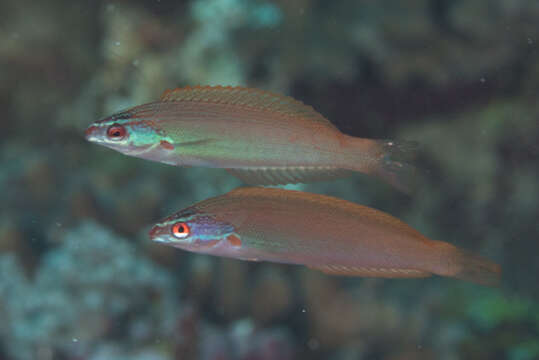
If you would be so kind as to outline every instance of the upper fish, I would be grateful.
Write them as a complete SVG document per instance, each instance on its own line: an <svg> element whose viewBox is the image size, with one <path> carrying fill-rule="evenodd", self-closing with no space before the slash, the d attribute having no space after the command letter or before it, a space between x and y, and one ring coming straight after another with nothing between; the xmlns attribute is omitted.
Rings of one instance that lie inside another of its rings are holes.
<svg viewBox="0 0 539 360"><path fill-rule="evenodd" d="M495 285L499 283L501 269L499 265L442 241L431 240L405 223L384 212L337 198L297 191L269 188L239 188L226 194L205 200L180 211L158 222L149 232L152 240L190 251L247 260L269 261L304 265L331 274L390 278L421 277L436 275L454 277L485 285Z"/></svg>
<svg viewBox="0 0 539 360"><path fill-rule="evenodd" d="M159 100L131 108L112 115L89 126L85 133L86 139L129 155L177 166L200 166L226 169L246 183L256 185L270 185L327 180L344 177L353 172L359 172L379 178L404 192L409 192L414 181L415 167L409 162L416 150L416 143L368 139L349 136L342 133L330 122L311 107L290 97L262 90L240 87L206 86L194 86L165 91Z"/></svg>

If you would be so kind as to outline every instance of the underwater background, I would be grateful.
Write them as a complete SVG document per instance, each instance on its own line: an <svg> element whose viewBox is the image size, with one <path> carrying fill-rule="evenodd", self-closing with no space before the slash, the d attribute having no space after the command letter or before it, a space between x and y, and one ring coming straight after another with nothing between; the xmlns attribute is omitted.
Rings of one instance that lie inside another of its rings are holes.
<svg viewBox="0 0 539 360"><path fill-rule="evenodd" d="M539 360L539 3L535 0L453 1L439 0L379 1L235 0L147 1L54 1L4 0L0 2L0 102L2 111L0 142L0 360L38 359L243 360L334 359L338 360L479 359ZM189 253L149 241L148 230L159 219L193 203L234 189L242 183L222 169L174 167L130 157L84 141L84 130L91 122L128 107L156 100L165 89L197 84L208 85L243 85L288 94L314 107L346 134L369 138L417 140L423 147L418 162L424 177L420 188L409 197L380 182L359 174L344 180L288 187L335 196L382 210L403 220L431 238L446 241L497 261L504 268L501 288L490 288L444 278L390 280L333 277L299 266L245 262Z"/></svg>

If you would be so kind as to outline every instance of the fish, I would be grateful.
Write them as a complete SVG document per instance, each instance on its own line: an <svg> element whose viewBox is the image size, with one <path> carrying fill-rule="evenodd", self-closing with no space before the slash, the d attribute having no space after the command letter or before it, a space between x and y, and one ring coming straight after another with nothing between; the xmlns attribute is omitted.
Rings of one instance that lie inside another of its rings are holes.
<svg viewBox="0 0 539 360"><path fill-rule="evenodd" d="M412 162L419 146L416 142L372 139L349 136L341 132L327 119L311 107L290 97L262 90L242 87L204 86L187 87L165 91L159 100L124 110L93 123L85 131L85 138L89 141L112 149L127 155L176 166L195 166L225 169L248 185L272 185L302 183L331 180L346 177L355 172L363 173L380 179L406 193L412 192L417 182L417 171Z"/></svg>
<svg viewBox="0 0 539 360"><path fill-rule="evenodd" d="M188 251L243 260L275 262L302 265L328 274L350 276L392 278L418 278L436 275L456 278L487 286L498 286L501 275L501 267L493 262L443 241L431 240L399 219L381 211L338 198L299 191L274 188L246 187L235 189L228 193L202 201L168 216L153 226L149 233L152 241Z"/></svg>

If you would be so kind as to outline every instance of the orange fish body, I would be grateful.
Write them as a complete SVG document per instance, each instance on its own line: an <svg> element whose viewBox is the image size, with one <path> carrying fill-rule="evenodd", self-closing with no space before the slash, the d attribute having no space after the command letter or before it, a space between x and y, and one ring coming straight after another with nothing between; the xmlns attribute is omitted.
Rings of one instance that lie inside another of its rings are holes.
<svg viewBox="0 0 539 360"><path fill-rule="evenodd" d="M151 231L151 238L186 250L250 260L260 260L304 265L327 273L341 275L395 278L400 277L426 277L434 274L459 278L486 285L494 285L499 281L500 269L498 265L444 242L431 240L401 221L383 212L336 198L288 190L264 188L241 188L224 195L206 200L171 216L157 224ZM185 224L192 232L184 239L178 239L171 230L171 226L178 223Z"/></svg>
<svg viewBox="0 0 539 360"><path fill-rule="evenodd" d="M188 87L165 92L159 101L141 105L113 115L90 126L86 132L87 139L130 155L178 166L188 165L224 168L247 183L261 185L307 182L343 177L353 172L360 172L378 177L403 191L409 191L413 181L414 167L406 161L415 153L413 143L358 138L345 135L311 107L289 97L255 89L216 86L218 87Z"/></svg>

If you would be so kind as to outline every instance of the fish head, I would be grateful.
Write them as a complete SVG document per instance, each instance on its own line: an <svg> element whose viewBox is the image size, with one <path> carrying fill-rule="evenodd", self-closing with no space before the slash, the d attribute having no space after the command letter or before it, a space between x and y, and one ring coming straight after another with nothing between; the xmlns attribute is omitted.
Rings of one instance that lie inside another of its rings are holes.
<svg viewBox="0 0 539 360"><path fill-rule="evenodd" d="M101 120L95 122L88 127L85 132L85 138L89 141L112 149L128 155L146 158L151 158L154 151L163 149L163 143L172 146L168 139L164 130L160 128L158 121L153 118L156 111L152 108L151 103L119 112ZM164 150L171 150L167 148Z"/></svg>
<svg viewBox="0 0 539 360"><path fill-rule="evenodd" d="M231 224L221 220L194 207L191 207L176 213L164 219L158 223L150 230L149 235L152 241L166 244L189 251L210 253L221 245L226 244L231 244L235 246L241 245L240 239L236 232L235 227Z"/></svg>

